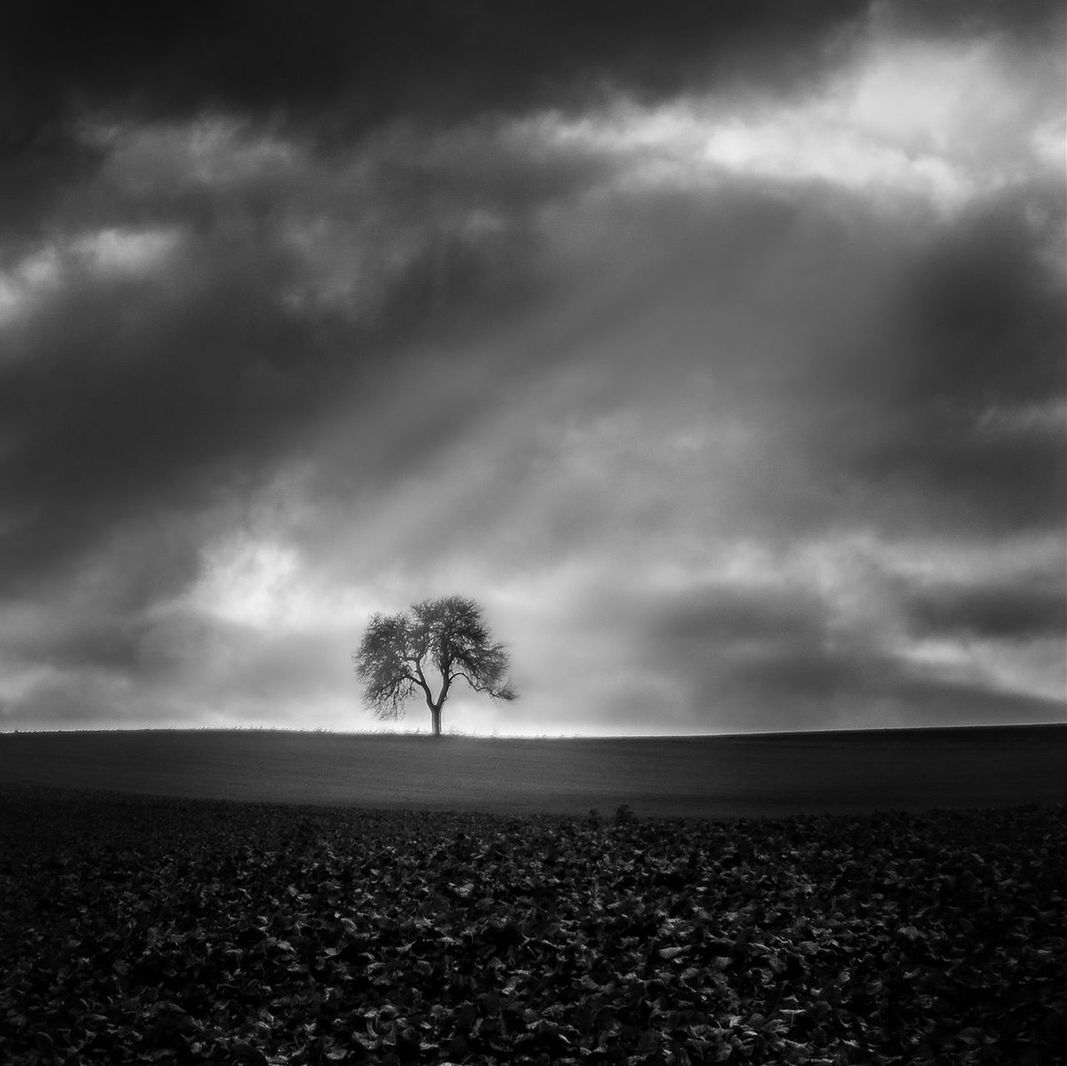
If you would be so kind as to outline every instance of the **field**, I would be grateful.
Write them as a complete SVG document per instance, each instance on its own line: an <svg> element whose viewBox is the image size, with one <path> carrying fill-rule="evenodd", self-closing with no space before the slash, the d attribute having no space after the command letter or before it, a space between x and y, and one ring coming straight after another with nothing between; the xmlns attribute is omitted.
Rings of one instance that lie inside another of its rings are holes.
<svg viewBox="0 0 1067 1066"><path fill-rule="evenodd" d="M585 815L591 807L610 812L624 802L643 815L720 817L994 806L1067 801L1067 726L1042 726L673 738L522 740L268 732L152 732L0 734L0 783L23 783L200 798L345 805L359 807Z"/></svg>
<svg viewBox="0 0 1067 1066"><path fill-rule="evenodd" d="M1064 730L1052 729L647 741L478 741L298 734L37 734L0 737L0 1060L6 1064L202 1063L307 1066L328 1064L702 1064L709 1063L1054 1064L1067 1042L1067 815L1060 779ZM317 806L262 801L313 798Z"/></svg>

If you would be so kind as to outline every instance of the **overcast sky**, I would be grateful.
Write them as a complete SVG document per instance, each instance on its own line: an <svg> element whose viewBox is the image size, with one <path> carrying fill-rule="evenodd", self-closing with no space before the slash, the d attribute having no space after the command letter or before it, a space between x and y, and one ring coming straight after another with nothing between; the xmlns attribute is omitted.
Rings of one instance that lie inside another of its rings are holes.
<svg viewBox="0 0 1067 1066"><path fill-rule="evenodd" d="M660 2L581 0L68 4L19 1L6 5L0 65L0 729L254 725L339 729L380 728L362 702L349 658L370 615L453 591L480 600L497 637L511 645L519 703L499 705L457 693L446 707L445 730L531 734L682 733L1064 721L1067 610L1067 302L1065 298L1065 27L1059 2ZM402 728L429 728L426 708L413 704Z"/></svg>

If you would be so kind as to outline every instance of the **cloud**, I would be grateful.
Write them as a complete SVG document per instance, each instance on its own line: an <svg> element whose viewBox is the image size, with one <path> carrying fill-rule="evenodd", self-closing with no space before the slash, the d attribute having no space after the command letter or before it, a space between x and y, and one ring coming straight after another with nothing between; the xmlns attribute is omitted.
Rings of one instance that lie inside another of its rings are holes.
<svg viewBox="0 0 1067 1066"><path fill-rule="evenodd" d="M687 3L654 13L638 0L597 0L593 4L519 3L505 12L484 0L461 7L439 0L405 0L387 5L347 4L324 0L306 5L298 18L284 1L162 4L143 14L109 2L88 9L62 0L36 4L17 0L9 10L0 52L0 93L5 165L0 171L0 217L7 242L34 238L35 220L64 209L68 191L93 175L108 149L83 137L86 122L181 125L214 116L230 117L311 139L326 155L336 147L342 155L365 135L411 119L433 128L452 127L482 116L504 116L550 106L578 109L621 88L660 99L692 83L754 76L783 88L818 66L821 39L856 13L840 0L807 5L802 13L783 0L767 0L730 13Z"/></svg>
<svg viewBox="0 0 1067 1066"><path fill-rule="evenodd" d="M487 109L527 107L546 95L582 97L604 80L641 84L649 92L670 93L710 68L735 73L749 65L766 78L783 83L817 61L822 36L854 15L853 5L837 2L810 4L801 12L782 0L748 4L743 11L709 11L701 4L680 4L654 14L636 0L596 0L579 8L564 3L517 3L505 14L488 1L458 7L436 0L414 0L378 7L321 2L309 4L297 20L286 3L165 4L151 14L130 14L121 5L100 4L90 13L70 3L15 4L6 46L6 89L25 107L24 97L34 93L38 115L57 112L77 94L99 107L135 106L154 117L218 107L257 114L285 107L312 114L343 99L364 122L400 111L426 111L451 119Z"/></svg>
<svg viewBox="0 0 1067 1066"><path fill-rule="evenodd" d="M784 553L745 551L715 574L682 582L677 576L653 589L635 589L610 608L630 637L630 652L644 673L683 688L682 704L692 709L689 728L722 731L874 725L952 724L970 712L972 721L1054 719L1062 705L1062 636L1065 612L1062 586L1045 591L1036 572L1029 599L1008 582L998 594L960 580L948 594L944 587L909 583L894 565L894 554L902 548L877 541L820 539ZM1033 653L1036 646L1043 648L1043 682ZM1054 572L1053 559L1046 557L1045 577ZM1029 673L1029 683L1020 686L1020 676ZM1004 654L1014 641L1016 656Z"/></svg>
<svg viewBox="0 0 1067 1066"><path fill-rule="evenodd" d="M909 596L908 608L912 624L919 633L1019 641L1034 638L1063 638L1067 629L1067 603L1064 574L1055 570L999 585L965 585L941 583L914 589Z"/></svg>
<svg viewBox="0 0 1067 1066"><path fill-rule="evenodd" d="M365 7L316 6L301 46L282 10L219 8L209 33L196 8L163 9L160 21L78 22L37 72L23 60L2 68L15 108L50 133L22 142L0 174L6 243L0 258L0 651L6 721L361 723L348 657L370 612L453 591L481 598L514 654L524 700L499 717L474 700L455 703L456 722L521 731L690 731L1056 717L1067 474L1061 64L1052 5L765 5L733 14L682 4L653 21L642 5L613 6L611 19L565 6L521 6L506 20L476 6L391 5L372 26ZM11 39L39 43L43 22L26 7Z"/></svg>
<svg viewBox="0 0 1067 1066"><path fill-rule="evenodd" d="M938 41L887 33L875 23L855 35L838 66L832 67L788 95L760 94L747 87L716 84L659 102L614 101L599 109L541 115L525 122L557 146L609 155L620 162L619 179L631 184L714 188L727 175L788 187L816 182L857 193L877 202L905 195L926 201L943 211L958 211L975 199L1045 176L1058 175L1063 160L1053 146L1063 144L1063 118L1055 96L1063 81L1063 66L1038 53L1023 69L1000 33Z"/></svg>

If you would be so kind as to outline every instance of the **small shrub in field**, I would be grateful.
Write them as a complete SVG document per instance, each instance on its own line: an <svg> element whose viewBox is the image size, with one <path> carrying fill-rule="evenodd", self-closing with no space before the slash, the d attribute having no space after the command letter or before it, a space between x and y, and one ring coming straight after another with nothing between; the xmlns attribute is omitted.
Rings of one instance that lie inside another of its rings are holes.
<svg viewBox="0 0 1067 1066"><path fill-rule="evenodd" d="M624 803L617 808L614 815L614 825L619 826L627 826L636 824L637 817L628 804Z"/></svg>

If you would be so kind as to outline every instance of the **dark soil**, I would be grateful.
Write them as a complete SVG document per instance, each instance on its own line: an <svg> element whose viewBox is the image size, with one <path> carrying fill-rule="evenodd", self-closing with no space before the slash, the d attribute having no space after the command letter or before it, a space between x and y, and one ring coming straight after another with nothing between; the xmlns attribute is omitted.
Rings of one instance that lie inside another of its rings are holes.
<svg viewBox="0 0 1067 1066"><path fill-rule="evenodd" d="M0 792L0 1061L12 1064L228 1063L232 1064L421 1063L633 1064L774 1063L1055 1063L1067 1043L1067 809L1061 806L730 821L643 819L624 808L603 818L496 817L471 813L365 811L126 797L25 788Z"/></svg>

